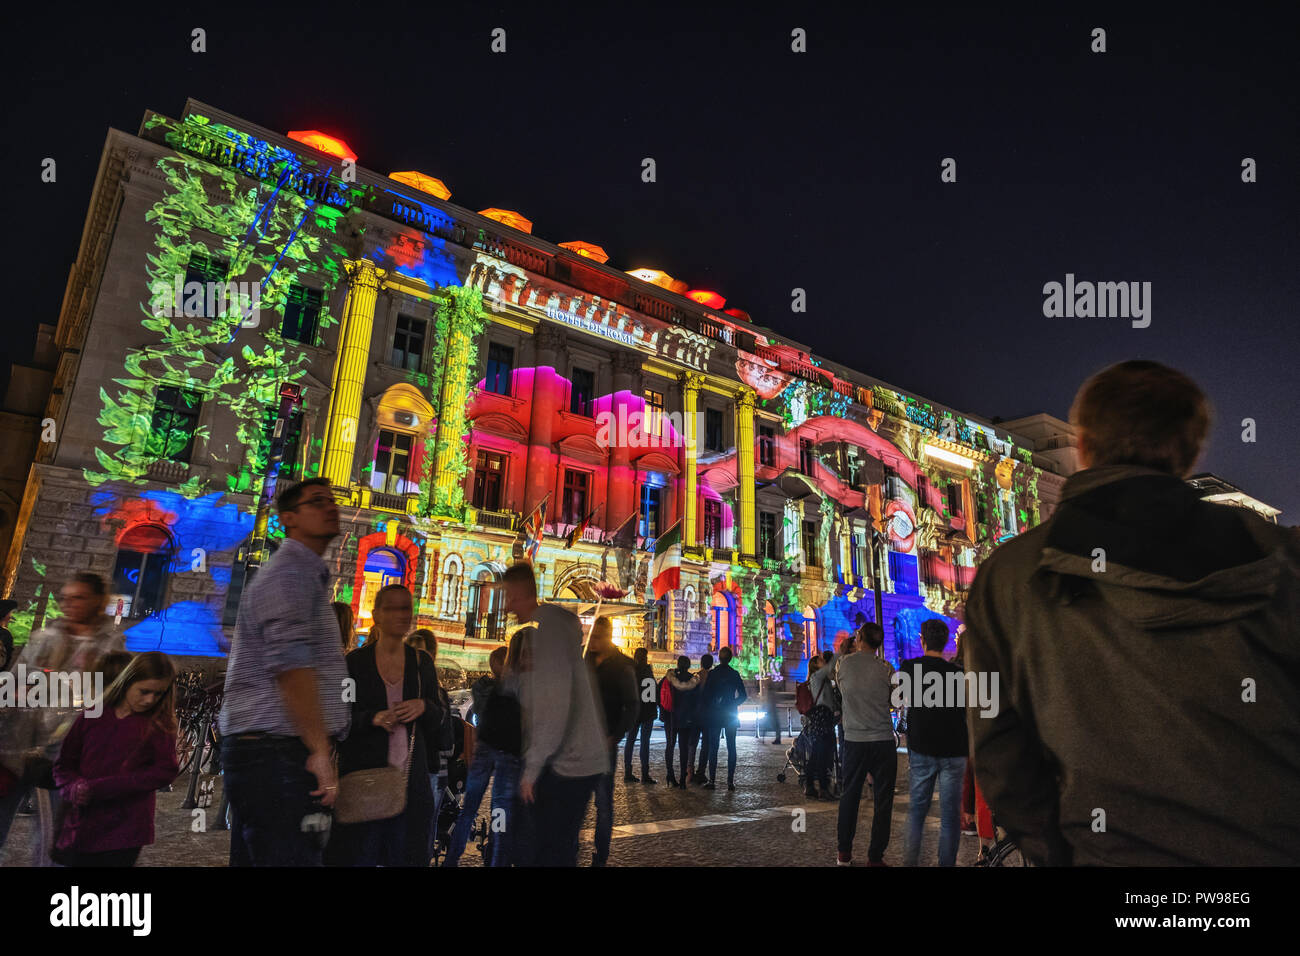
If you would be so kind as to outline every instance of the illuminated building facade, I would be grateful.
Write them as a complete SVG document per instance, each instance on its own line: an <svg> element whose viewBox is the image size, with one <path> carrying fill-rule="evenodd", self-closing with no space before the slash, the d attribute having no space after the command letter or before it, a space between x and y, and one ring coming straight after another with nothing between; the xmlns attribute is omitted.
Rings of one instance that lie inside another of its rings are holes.
<svg viewBox="0 0 1300 956"><path fill-rule="evenodd" d="M218 655L230 635L251 552L257 498L269 470L277 410L287 409L278 484L325 475L343 506L343 533L327 552L337 599L351 603L365 630L375 590L395 580L416 593L418 623L438 633L443 654L477 670L505 632L497 579L523 553L522 522L545 502L545 532L534 561L543 598L623 610L615 634L665 657L733 647L745 675L781 662L795 676L861 614L874 620L872 533L878 534L886 651L892 659L919 653L920 622L941 615L955 627L977 563L999 542L1042 520L1063 479L1023 436L897 390L754 324L746 312L651 267L619 271L598 244L541 240L517 210L459 208L442 180L414 170L384 176L357 166L346 144L313 130L281 136L191 100L181 120L148 113L137 136L110 131L55 339L62 353L45 415L57 424L57 441L41 443L24 494L4 581L20 605L16 634L54 613L48 596L68 572L86 567L108 577L131 649ZM681 587L656 603L648 580L655 539L680 521L684 551ZM296 407L280 399L286 385L299 391ZM270 547L283 533L271 516Z"/></svg>

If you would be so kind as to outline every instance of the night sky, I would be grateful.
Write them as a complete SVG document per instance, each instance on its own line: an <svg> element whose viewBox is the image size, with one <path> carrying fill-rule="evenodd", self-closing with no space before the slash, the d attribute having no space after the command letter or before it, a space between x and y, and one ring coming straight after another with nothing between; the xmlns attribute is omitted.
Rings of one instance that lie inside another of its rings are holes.
<svg viewBox="0 0 1300 956"><path fill-rule="evenodd" d="M660 4L598 7L585 17L542 3L518 11L497 5L293 6L272 18L250 3L221 13L179 13L126 4L76 18L52 4L6 33L5 169L10 170L6 360L28 358L37 322L55 323L108 127L136 132L146 108L179 118L189 96L276 131L316 128L345 138L364 167L383 173L414 168L444 179L459 206L515 208L534 221L534 234L554 242L585 240L603 245L617 269L650 266L722 295L763 324L830 358L959 410L1007 419L1044 410L1065 419L1075 388L1095 369L1131 357L1158 359L1188 372L1212 397L1216 425L1201 465L1284 511L1283 523L1300 523L1300 443L1295 432L1300 261L1300 82L1293 26L1272 13L1184 6L1176 16L1143 16L1093 3L1024 18L974 11L922 14L807 9L664 12ZM1152 282L1151 326L1138 330L1125 318L1044 318L1042 285L1069 274L1080 280ZM190 53L190 30L205 27L208 53ZM490 53L491 29L507 29L507 53ZM791 313L791 288L807 290L808 313ZM56 184L39 181L44 156L58 160ZM808 53L791 53L791 29L806 29ZM957 183L940 182L942 158L957 160ZM1094 26L1106 29L1107 53L1090 53ZM1242 158L1256 159L1258 183L1241 182ZM656 159L657 183L641 182L642 158ZM1241 442L1242 418L1257 421L1257 443Z"/></svg>

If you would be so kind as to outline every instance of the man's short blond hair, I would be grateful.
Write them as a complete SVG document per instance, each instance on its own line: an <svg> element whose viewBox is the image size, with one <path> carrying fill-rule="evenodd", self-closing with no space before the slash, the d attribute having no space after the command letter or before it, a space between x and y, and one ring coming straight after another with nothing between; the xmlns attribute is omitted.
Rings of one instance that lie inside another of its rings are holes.
<svg viewBox="0 0 1300 956"><path fill-rule="evenodd" d="M1198 386L1185 374L1156 362L1133 359L1110 367L1088 378L1077 394L1069 415L1081 444L1086 445L1089 466L1120 465L1143 466L1185 477L1194 466L1210 427L1210 402Z"/></svg>

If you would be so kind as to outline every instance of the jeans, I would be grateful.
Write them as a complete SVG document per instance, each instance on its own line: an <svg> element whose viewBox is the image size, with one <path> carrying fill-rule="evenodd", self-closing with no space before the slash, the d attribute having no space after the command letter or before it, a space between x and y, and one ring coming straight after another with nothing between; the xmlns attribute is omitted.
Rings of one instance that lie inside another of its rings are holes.
<svg viewBox="0 0 1300 956"><path fill-rule="evenodd" d="M223 738L221 745L225 787L230 796L232 840L231 864L263 867L322 866L322 841L300 829L304 817L321 812L310 792L317 789L316 778L305 768L309 752L299 739L267 736L242 739L236 735Z"/></svg>
<svg viewBox="0 0 1300 956"><path fill-rule="evenodd" d="M706 729L706 736L708 744L708 776L711 781L716 782L720 734L725 734L728 753L728 786L732 785L734 781L734 774L737 758L736 739L738 724L724 724L719 726L713 726Z"/></svg>
<svg viewBox="0 0 1300 956"><path fill-rule="evenodd" d="M844 785L839 806L837 833L838 852L851 857L856 830L861 797L867 775L872 777L874 806L868 857L869 862L881 862L890 838L895 785L897 773L897 756L895 740L860 742L844 741Z"/></svg>
<svg viewBox="0 0 1300 956"><path fill-rule="evenodd" d="M543 770L534 787L534 801L527 809L528 824L526 865L550 867L576 867L581 826L601 775L581 777L567 777L556 774L548 767Z"/></svg>
<svg viewBox="0 0 1300 956"><path fill-rule="evenodd" d="M632 763L634 746L639 732L640 738L640 750L641 774L643 778L649 777L650 740L656 718L652 717L633 726L627 735L624 759L625 774L632 774Z"/></svg>
<svg viewBox="0 0 1300 956"><path fill-rule="evenodd" d="M593 865L603 866L608 859L613 827L613 798L618 752L617 741L610 752L609 772L599 776L595 791L596 824L594 837L595 844Z"/></svg>
<svg viewBox="0 0 1300 956"><path fill-rule="evenodd" d="M819 786L823 795L830 794L830 773L834 759L834 737L830 735L809 734L809 754L805 775L805 786L807 794L812 794Z"/></svg>
<svg viewBox="0 0 1300 956"><path fill-rule="evenodd" d="M492 850L488 866L502 867L511 866L514 831L517 819L516 804L520 767L520 757L494 748L480 741L475 744L474 756L469 769L462 808L452 833L444 866L455 867L464 852L490 779L492 784L491 812L489 824Z"/></svg>
<svg viewBox="0 0 1300 956"><path fill-rule="evenodd" d="M913 751L909 754L910 800L904 855L904 866L918 866L923 823L930 806L936 779L939 787L940 817L939 866L955 866L960 833L960 812L963 781L967 757L933 757Z"/></svg>
<svg viewBox="0 0 1300 956"><path fill-rule="evenodd" d="M678 749L680 761L680 783L686 783L691 770L695 752L695 744L699 735L698 729L695 725L685 726L672 719L666 729L667 742L665 755L668 778L670 782L676 781L673 769L673 755L674 745Z"/></svg>

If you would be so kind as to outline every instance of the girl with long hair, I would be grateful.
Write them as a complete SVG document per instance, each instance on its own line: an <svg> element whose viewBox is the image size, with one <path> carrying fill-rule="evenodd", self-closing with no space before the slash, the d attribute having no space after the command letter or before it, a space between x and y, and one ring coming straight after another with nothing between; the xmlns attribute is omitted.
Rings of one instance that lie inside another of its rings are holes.
<svg viewBox="0 0 1300 956"><path fill-rule="evenodd" d="M84 712L76 718L55 761L53 773L66 809L54 844L55 861L72 866L122 867L134 865L142 847L154 843L155 791L171 782L179 772L176 755L175 672L169 657L161 652L146 652L133 657L105 693L103 712L93 719Z"/></svg>

